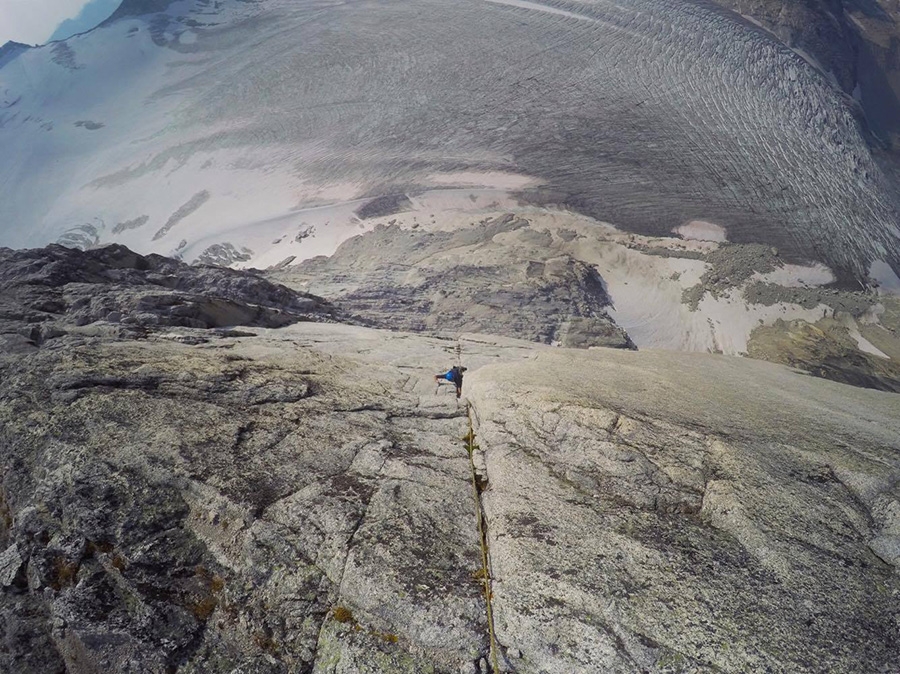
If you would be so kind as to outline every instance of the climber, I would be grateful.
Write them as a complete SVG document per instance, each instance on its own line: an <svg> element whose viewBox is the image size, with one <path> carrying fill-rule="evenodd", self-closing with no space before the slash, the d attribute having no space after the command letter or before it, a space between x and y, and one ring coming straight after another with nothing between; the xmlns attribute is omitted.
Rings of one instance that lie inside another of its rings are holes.
<svg viewBox="0 0 900 674"><path fill-rule="evenodd" d="M463 379L463 373L468 369L460 366L455 366L445 373L435 375L435 381L438 385L443 381L448 381L453 383L456 388L456 397L460 399Z"/></svg>

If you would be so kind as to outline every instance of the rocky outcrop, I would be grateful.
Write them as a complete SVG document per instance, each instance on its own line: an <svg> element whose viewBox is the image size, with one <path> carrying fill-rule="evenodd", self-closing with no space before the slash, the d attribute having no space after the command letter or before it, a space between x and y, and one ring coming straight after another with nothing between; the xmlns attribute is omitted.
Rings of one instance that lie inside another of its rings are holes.
<svg viewBox="0 0 900 674"><path fill-rule="evenodd" d="M124 18L139 16L159 12L163 12L172 4L173 0L124 0L119 7L109 18L107 22L112 22Z"/></svg>
<svg viewBox="0 0 900 674"><path fill-rule="evenodd" d="M1 494L9 516L0 533L0 580L17 579L0 597L1 669L20 672L230 672L236 667L255 672L455 672L480 660L486 636L467 459L457 440L465 425L452 395L420 406L397 369L361 364L290 344L268 343L259 351L232 337L201 349L167 341L67 344L64 336L58 345L15 360L5 355L0 370L0 454L10 469L4 475Z"/></svg>
<svg viewBox="0 0 900 674"><path fill-rule="evenodd" d="M246 248L239 250L232 244L227 242L222 244L214 244L205 249L200 255L195 262L200 264L222 266L226 267L237 262L244 262L251 259L252 255L252 251Z"/></svg>
<svg viewBox="0 0 900 674"><path fill-rule="evenodd" d="M779 363L805 370L816 376L859 386L900 393L900 363L876 351L877 355L861 351L858 342L844 325L833 319L825 318L813 324L801 320L788 322L778 320L773 326L761 326L755 329L748 345L748 356Z"/></svg>
<svg viewBox="0 0 900 674"><path fill-rule="evenodd" d="M12 41L8 41L0 47L0 68L4 67L7 64L15 59L20 55L32 48L28 45Z"/></svg>
<svg viewBox="0 0 900 674"><path fill-rule="evenodd" d="M118 334L140 334L148 327L180 326L210 328L240 325L274 327L302 320L328 319L333 309L323 300L276 285L258 276L215 267L192 267L174 260L154 255L141 256L122 246L115 245L85 252L60 246L24 251L0 250L0 342L7 351L34 348L73 329L101 321L115 326Z"/></svg>
<svg viewBox="0 0 900 674"><path fill-rule="evenodd" d="M895 364L900 358L900 301L870 278L867 289L840 290L833 271L820 265L791 265L775 247L693 238L689 227L686 236L639 237L570 213L526 209L473 220L459 213L450 226L428 218L427 210L383 217L366 233L347 240L332 257L320 257L293 265L290 259L263 272L273 281L329 298L358 324L453 336L466 331L500 334L574 348L605 346L701 351L743 355L801 367L812 373L846 383L896 391L900 385ZM795 321L812 324L825 318L834 321L845 334L836 344L834 330L807 332L801 348L774 337L779 331L772 326Z"/></svg>
<svg viewBox="0 0 900 674"><path fill-rule="evenodd" d="M368 326L415 331L482 332L582 348L597 346L636 348L629 337L607 312L612 303L602 278L595 268L558 249L551 233L530 227L529 220L510 214L487 219L455 231L436 231L390 224L346 241L333 256L316 258L281 271L269 273L272 278L293 287L310 287L331 300L350 316Z"/></svg>

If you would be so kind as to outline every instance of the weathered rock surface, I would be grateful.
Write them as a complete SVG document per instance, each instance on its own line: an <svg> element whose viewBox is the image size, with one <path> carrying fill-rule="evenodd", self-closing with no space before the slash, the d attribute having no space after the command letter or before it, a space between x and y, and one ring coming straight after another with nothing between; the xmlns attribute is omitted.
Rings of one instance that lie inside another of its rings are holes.
<svg viewBox="0 0 900 674"><path fill-rule="evenodd" d="M485 640L484 609L477 580L478 558L467 458L457 442L464 425L454 399L446 396L431 408L403 389L409 379L396 369L368 366L288 344L248 349L230 337L205 348L169 342L87 343L71 346L64 337L28 356L3 359L0 401L0 448L7 470L3 479L3 501L12 518L0 537L0 547L15 544L27 564L27 582L3 594L0 612L11 626L28 614L47 616L27 630L28 639L44 646L0 652L0 667L7 671L48 671L48 659L80 672L115 672L310 671L458 672L460 664L478 661ZM345 669L355 658L360 668Z"/></svg>
<svg viewBox="0 0 900 674"><path fill-rule="evenodd" d="M602 278L594 267L558 249L550 232L533 229L527 219L508 213L455 231L427 230L419 227L405 228L393 223L346 241L331 258L319 257L268 275L292 287L312 288L315 293L325 295L346 313L366 325L413 331L483 332L579 348L598 346L636 348L626 332L608 315L611 300Z"/></svg>
<svg viewBox="0 0 900 674"><path fill-rule="evenodd" d="M485 515L499 669L522 674L612 672L890 672L900 655L900 396L815 379L770 363L708 355L610 349L580 351L479 334L452 340L328 323L302 322L279 328L236 332L170 325L124 336L93 323L47 340L38 348L0 354L0 671L29 673L398 673L483 674L490 671L490 643L475 502ZM108 280L144 274L108 250L83 253L82 283L128 297L133 287ZM461 404L431 376L454 361L458 348L468 368ZM4 298L7 324L25 325L33 295L19 283ZM71 278L63 260L12 256L0 270L34 260L34 279ZM256 276L231 271L205 287L201 268L190 290L201 298L228 279L258 284ZM465 451L468 402L476 434L472 465Z"/></svg>
<svg viewBox="0 0 900 674"><path fill-rule="evenodd" d="M863 352L846 327L833 319L825 318L813 324L804 321L778 322L771 326L761 326L755 330L749 343L748 353L751 357L787 365L805 370L816 376L859 386L900 393L900 361Z"/></svg>
<svg viewBox="0 0 900 674"><path fill-rule="evenodd" d="M0 554L0 586L7 587L15 581L23 565L23 561L17 546L14 544Z"/></svg>
<svg viewBox="0 0 900 674"><path fill-rule="evenodd" d="M8 41L0 47L0 67L2 67L32 47L28 45L12 41Z"/></svg>
<svg viewBox="0 0 900 674"><path fill-rule="evenodd" d="M141 256L118 244L85 252L57 246L25 251L0 250L0 342L7 351L34 348L75 328L101 321L119 326L118 332L137 334L148 327L177 326L208 328L242 325L268 327L282 326L300 320L320 320L329 318L332 310L324 300L277 285L255 275L214 267L193 267L158 255Z"/></svg>
<svg viewBox="0 0 900 674"><path fill-rule="evenodd" d="M206 249L197 259L196 263L207 265L225 266L226 267L236 262L241 262L251 259L252 251L243 247L240 251L231 244L227 242L223 244L215 244Z"/></svg>
<svg viewBox="0 0 900 674"><path fill-rule="evenodd" d="M845 383L892 391L900 391L900 300L875 289L850 291L828 286L835 279L829 268L788 264L773 247L668 237L639 237L572 215L534 209L473 220L461 215L451 222L420 221L422 213L383 216L373 230L347 240L332 257L318 257L293 266L286 265L264 272L269 279L326 297L356 322L367 326L454 335L466 331L499 334L575 348L602 346L696 350L740 354L802 368L814 374ZM785 323L812 325L826 316L836 329L806 331L801 341L781 338Z"/></svg>
<svg viewBox="0 0 900 674"><path fill-rule="evenodd" d="M486 367L472 374L469 394L476 411L489 488L483 494L493 565L494 614L498 636L516 672L889 672L895 669L900 647L900 558L897 553L900 500L900 397L815 380L760 363L735 359L660 353L544 351L533 361Z"/></svg>

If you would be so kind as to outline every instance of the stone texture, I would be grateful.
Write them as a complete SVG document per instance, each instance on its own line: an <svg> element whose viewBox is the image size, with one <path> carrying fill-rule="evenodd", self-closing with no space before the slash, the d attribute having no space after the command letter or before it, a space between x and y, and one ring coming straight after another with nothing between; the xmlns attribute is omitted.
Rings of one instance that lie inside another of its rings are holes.
<svg viewBox="0 0 900 674"><path fill-rule="evenodd" d="M484 332L579 348L597 346L636 348L631 340L607 313L612 303L601 276L592 266L559 249L550 233L531 226L528 220L510 213L451 231L403 228L396 224L376 227L373 231L348 240L329 258L319 257L281 271L270 272L269 277L295 288L312 287L316 293L325 295L353 319L367 326L427 332Z"/></svg>
<svg viewBox="0 0 900 674"><path fill-rule="evenodd" d="M19 553L17 545L13 544L0 554L0 586L7 587L13 584L22 568L23 560Z"/></svg>
<svg viewBox="0 0 900 674"><path fill-rule="evenodd" d="M748 347L748 356L779 363L807 371L812 375L859 386L900 393L900 361L866 353L860 351L857 343L843 325L831 318L824 318L814 324L803 321L777 321L771 326L760 326L753 331Z"/></svg>
<svg viewBox="0 0 900 674"><path fill-rule="evenodd" d="M430 396L420 403L403 371L336 356L285 341L226 336L197 347L152 335L140 342L63 336L27 356L0 356L0 457L12 468L3 475L2 493L11 521L0 545L13 540L28 566L27 590L0 594L0 621L9 640L17 629L38 640L49 634L45 648L71 672L108 672L318 671L458 672L480 659L485 647L484 608L476 573L479 562L467 458L459 443L465 415L452 395L434 397L430 376L424 385ZM28 659L16 650L0 653L0 670L14 671ZM45 615L34 624L22 622L32 614Z"/></svg>
<svg viewBox="0 0 900 674"><path fill-rule="evenodd" d="M29 350L71 331L100 321L118 326L110 329L121 334L140 335L148 328L179 326L207 328L241 325L258 326L279 326L302 320L328 320L333 310L324 300L274 284L258 276L215 267L193 267L158 255L141 256L122 246L113 245L84 252L59 246L23 251L0 249L0 343L8 350Z"/></svg>
<svg viewBox="0 0 900 674"><path fill-rule="evenodd" d="M469 376L469 395L475 407L489 485L483 496L490 528L496 629L514 672L890 672L900 651L900 579L895 547L900 503L898 450L900 397L813 380L759 363L730 359L645 352L630 354L610 351L576 354L544 351L535 360L483 368Z"/></svg>
<svg viewBox="0 0 900 674"><path fill-rule="evenodd" d="M0 569L14 580L0 590L0 671L33 672L397 674L485 674L492 670L471 470L464 445L471 403L478 506L485 515L500 670L525 674L598 672L889 672L900 657L900 577L896 544L900 535L900 396L810 378L774 364L708 355L610 349L572 350L484 334L449 339L320 322L301 322L283 327L233 331L177 326L125 335L86 324L23 352L0 351ZM431 376L455 361L458 349L468 370L460 402ZM14 287L6 320L22 328L33 296ZM112 275L108 262L94 268L91 253L80 253L83 274ZM203 287L200 275L192 280L195 295L219 292L219 279ZM252 273L228 272L233 284L260 282ZM126 282L108 284L106 292L131 292Z"/></svg>

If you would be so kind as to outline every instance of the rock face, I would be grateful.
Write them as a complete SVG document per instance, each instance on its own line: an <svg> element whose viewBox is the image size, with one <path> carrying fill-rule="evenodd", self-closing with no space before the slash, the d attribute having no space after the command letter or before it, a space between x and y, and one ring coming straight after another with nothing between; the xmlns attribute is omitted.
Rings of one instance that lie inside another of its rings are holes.
<svg viewBox="0 0 900 674"><path fill-rule="evenodd" d="M645 352L635 354L606 351L583 354L544 351L533 361L482 368L469 378L489 486L483 497L490 528L496 632L516 672L825 672L885 672L893 670L900 647L900 559L897 555L900 497L897 487L900 398L813 380L751 361ZM876 425L862 421L871 413L880 420Z"/></svg>
<svg viewBox="0 0 900 674"><path fill-rule="evenodd" d="M138 333L150 326L181 326L207 328L241 325L272 327L284 325L300 320L320 320L329 318L331 309L324 300L295 292L254 275L214 267L193 267L159 256L140 256L122 246L115 245L85 252L54 245L42 250L15 251L0 248L0 342L6 350L31 349L72 329L100 321L117 326L120 333Z"/></svg>
<svg viewBox="0 0 900 674"><path fill-rule="evenodd" d="M86 325L20 351L0 350L0 671L23 673L144 673L485 674L493 669L524 674L615 672L890 672L900 657L900 459L900 396L815 379L769 363L710 355L604 349L579 351L484 335L446 339L319 322L235 331L147 323L139 336ZM45 280L47 286L12 284L3 292L7 325L26 325L35 291L68 293L74 277L101 293L129 297L141 277L169 262L108 249L79 254L83 270L66 269L69 251L6 253L0 276ZM251 274L199 269L187 282L195 300L244 284L274 293L290 293ZM468 369L462 402L431 378L459 354ZM493 628L488 623L481 550L487 553ZM476 509L484 514L484 537L476 528Z"/></svg>
<svg viewBox="0 0 900 674"><path fill-rule="evenodd" d="M0 47L0 68L1 68L14 59L31 48L30 46L12 41L9 41Z"/></svg>
<svg viewBox="0 0 900 674"><path fill-rule="evenodd" d="M828 268L787 264L778 250L768 246L670 237L639 237L572 215L534 209L473 220L460 216L449 226L410 213L383 216L371 231L347 240L332 257L318 257L292 266L282 265L264 272L269 279L326 297L356 322L367 326L454 335L466 331L498 334L569 347L661 348L740 354L793 366L836 381L897 392L900 388L900 298L869 291L845 291L826 286L835 279ZM788 322L810 329L783 331Z"/></svg>
<svg viewBox="0 0 900 674"><path fill-rule="evenodd" d="M419 227L403 228L394 223L345 242L333 256L316 258L269 276L295 288L306 287L326 296L350 316L369 326L416 331L482 332L574 347L607 346L621 348L636 348L627 334L607 313L612 303L602 278L595 268L558 249L550 232L533 229L527 219L508 213L456 231L428 231Z"/></svg>
<svg viewBox="0 0 900 674"><path fill-rule="evenodd" d="M486 636L467 457L459 444L465 414L450 396L422 404L405 388L411 379L395 368L367 365L292 344L267 343L258 351L228 337L203 350L171 342L88 343L70 346L64 336L34 354L17 360L3 356L0 449L5 465L2 505L9 516L0 533L0 547L19 551L3 554L3 580L14 574L16 554L27 560L27 570L2 597L0 619L7 648L0 651L0 668L20 672L228 672L369 671L394 672L453 671L480 659Z"/></svg>
<svg viewBox="0 0 900 674"><path fill-rule="evenodd" d="M900 365L896 359L889 359L860 351L856 342L846 327L833 319L822 319L815 324L799 321L790 322L778 321L773 326L762 326L755 330L749 344L749 355L754 358L776 362L806 370L815 375L849 384L900 393Z"/></svg>

